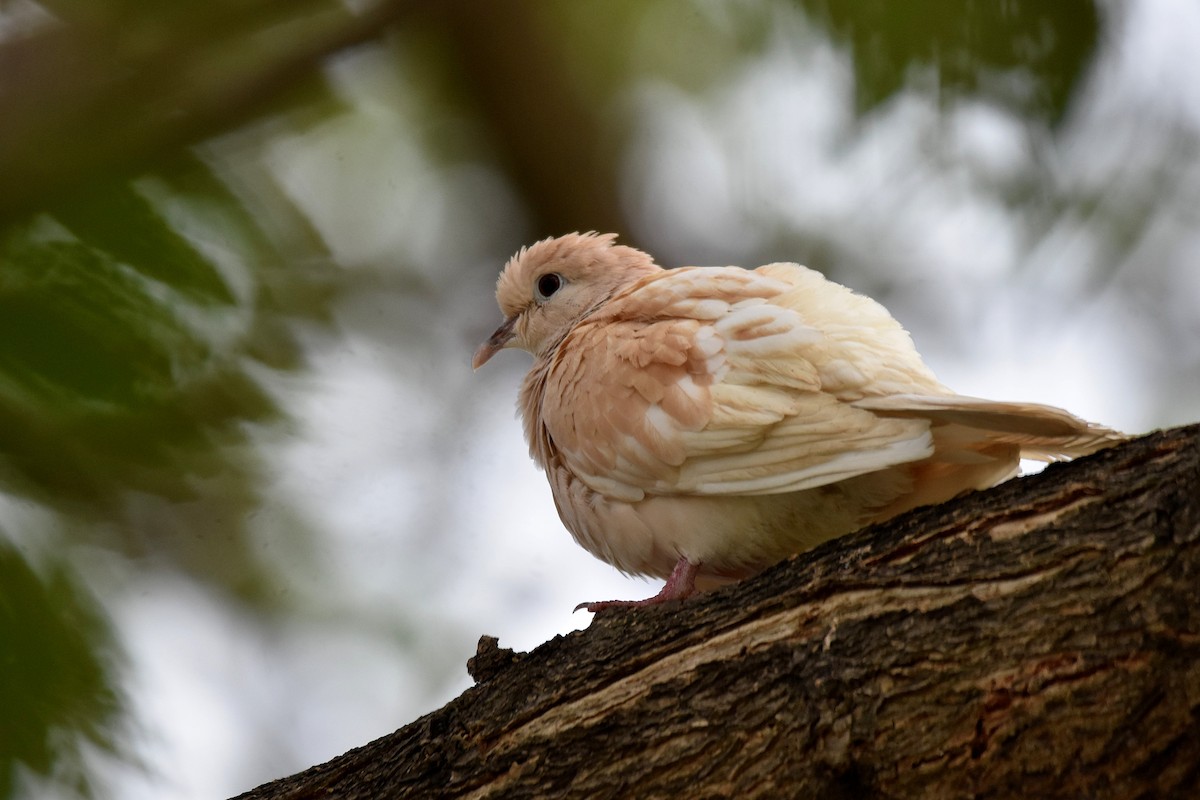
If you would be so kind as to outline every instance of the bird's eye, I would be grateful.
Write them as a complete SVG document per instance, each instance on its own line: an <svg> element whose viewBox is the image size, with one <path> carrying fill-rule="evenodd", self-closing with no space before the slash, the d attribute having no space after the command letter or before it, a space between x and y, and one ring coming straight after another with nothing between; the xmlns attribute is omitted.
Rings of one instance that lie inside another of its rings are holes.
<svg viewBox="0 0 1200 800"><path fill-rule="evenodd" d="M535 285L535 293L539 301L546 301L560 289L563 284L563 279L558 273L548 273L539 277Z"/></svg>

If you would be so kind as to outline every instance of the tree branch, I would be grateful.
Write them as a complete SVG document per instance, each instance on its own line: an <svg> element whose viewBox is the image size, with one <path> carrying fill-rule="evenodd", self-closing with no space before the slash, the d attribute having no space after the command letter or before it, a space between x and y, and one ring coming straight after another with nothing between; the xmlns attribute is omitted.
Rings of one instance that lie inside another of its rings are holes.
<svg viewBox="0 0 1200 800"><path fill-rule="evenodd" d="M396 732L317 767L244 793L242 800L354 797L896 797L1028 796L1065 797L1198 796L1200 781L1200 437L1200 424L1151 435L1040 474L913 513L820 546L737 585L671 606L599 614L588 630L551 640L526 655L500 649L486 636L471 666L478 685L443 707Z"/></svg>
<svg viewBox="0 0 1200 800"><path fill-rule="evenodd" d="M91 177L146 169L184 147L270 112L270 102L317 74L326 57L380 36L415 6L419 0L377 0L354 14L341 3L323 0L283 3L273 0L242 9L191 2L132 12L82 6L63 10L63 20L0 46L0 176L6 188L0 196L0 220L29 212Z"/></svg>

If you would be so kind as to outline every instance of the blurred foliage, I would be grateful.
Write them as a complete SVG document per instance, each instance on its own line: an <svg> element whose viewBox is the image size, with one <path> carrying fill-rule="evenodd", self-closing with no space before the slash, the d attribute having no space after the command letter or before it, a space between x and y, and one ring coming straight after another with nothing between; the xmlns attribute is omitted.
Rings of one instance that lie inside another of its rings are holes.
<svg viewBox="0 0 1200 800"><path fill-rule="evenodd" d="M113 756L119 753L110 730L119 709L109 645L112 635L104 618L97 613L94 599L78 585L70 567L59 562L39 575L26 562L21 554L0 538L0 708L4 709L0 730L0 796L9 796L17 787L18 775L23 769L87 796L92 790L83 758L88 746Z"/></svg>
<svg viewBox="0 0 1200 800"><path fill-rule="evenodd" d="M130 183L89 186L69 205L49 211L26 224L10 226L0 244L0 419L0 440L9 487L55 503L78 501L111 507L123 490L136 489L182 498L189 494L181 453L205 443L237 419L263 419L273 413L273 403L239 370L235 352L225 352L180 312L228 311L235 299L216 267L174 229Z"/></svg>
<svg viewBox="0 0 1200 800"><path fill-rule="evenodd" d="M341 49L378 36L381 27L409 4L393 0L364 5L357 15L337 0L219 0L174 0L157 4L123 0L48 0L39 4L21 3L9 11L9 33L0 47L0 174L6 189L0 196L0 218L38 210L57 196L72 195L79 186L97 179L125 177L170 161L180 148L274 112L294 111L298 103L311 104L323 90L318 69L325 58Z"/></svg>
<svg viewBox="0 0 1200 800"><path fill-rule="evenodd" d="M842 2L835 0L799 0L814 21L825 24L837 40L849 43L854 61L858 107L867 112L919 79L921 70L932 71L936 78L935 88L944 99L967 94L985 97L1025 116L1040 117L1055 123L1061 119L1092 58L1100 31L1099 13L1093 0L1060 0L1056 2L1012 2L921 0L900 3L881 0Z"/></svg>
<svg viewBox="0 0 1200 800"><path fill-rule="evenodd" d="M268 231L211 165L188 150L191 143L265 115L329 108L318 70L325 55L376 32L384 11L356 17L335 1L295 3L53 3L6 6L0 55L0 263L0 491L35 502L64 521L52 530L20 530L19 539L40 553L58 552L62 537L156 561L255 604L269 597L274 575L249 542L249 520L257 506L262 473L249 434L280 419L280 409L260 381L264 370L295 370L304 364L291 327L300 320L321 323L327 316L334 277L312 232ZM119 647L93 598L78 590L71 571L87 567L56 555L46 571L34 570L0 537L0 708L0 796L10 796L16 763L69 790L85 791L84 742L105 746L118 710L118 680L105 656ZM289 213L277 194L275 215Z"/></svg>

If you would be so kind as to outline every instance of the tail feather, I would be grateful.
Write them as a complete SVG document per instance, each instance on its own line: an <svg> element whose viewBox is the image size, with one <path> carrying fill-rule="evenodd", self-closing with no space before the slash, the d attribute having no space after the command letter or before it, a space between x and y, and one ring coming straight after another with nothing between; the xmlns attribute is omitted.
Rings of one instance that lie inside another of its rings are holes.
<svg viewBox="0 0 1200 800"><path fill-rule="evenodd" d="M928 419L937 430L939 426L955 426L966 430L946 438L981 441L1018 447L1022 458L1042 460L1059 460L1086 455L1125 440L1128 436L1115 430L1084 420L1056 407L1030 403L999 402L958 395L933 396L904 394L865 398L852 404L882 416Z"/></svg>

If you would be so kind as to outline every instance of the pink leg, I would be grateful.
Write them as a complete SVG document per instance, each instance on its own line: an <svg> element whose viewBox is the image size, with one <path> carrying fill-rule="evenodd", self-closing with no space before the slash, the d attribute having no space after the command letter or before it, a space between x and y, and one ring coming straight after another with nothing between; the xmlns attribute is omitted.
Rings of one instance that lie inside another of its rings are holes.
<svg viewBox="0 0 1200 800"><path fill-rule="evenodd" d="M652 597L637 601L625 600L604 601L579 604L574 610L582 608L594 613L600 610L617 607L637 607L655 605L674 600L682 600L695 592L695 581L700 565L689 561L686 557L681 557L676 564L661 591Z"/></svg>

